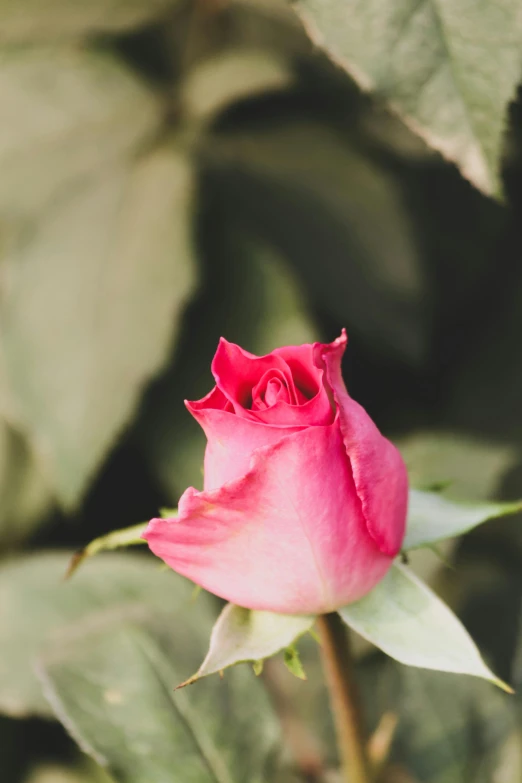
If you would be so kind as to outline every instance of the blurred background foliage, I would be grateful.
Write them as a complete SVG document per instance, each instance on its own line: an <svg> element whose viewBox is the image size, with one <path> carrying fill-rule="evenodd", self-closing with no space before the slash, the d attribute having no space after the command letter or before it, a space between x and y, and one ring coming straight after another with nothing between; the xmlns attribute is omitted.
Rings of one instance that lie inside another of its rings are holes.
<svg viewBox="0 0 522 783"><path fill-rule="evenodd" d="M189 587L142 555L103 556L63 586L67 552L101 533L151 518L162 505L174 506L187 485L201 486L204 439L182 404L211 389L210 362L221 334L258 354L281 344L334 338L345 325L351 338L344 372L350 392L401 447L416 487L438 486L457 499L522 497L522 155L522 99L515 92L522 75L522 16L517 1L440 4L407 0L300 0L292 6L271 0L0 0L0 770L5 783L105 783L110 778L122 782L335 781L334 742L313 640L301 644L308 682L294 681L276 660L257 681L246 666L170 698L171 687L193 672L203 654L217 606L208 595L191 604ZM361 673L370 730L384 710L399 715L388 783L518 783L522 778L522 703L474 680L405 669L360 645ZM415 556L413 565L436 586L461 617L501 677L522 687L522 540L519 517L491 523L444 549L449 568L430 552ZM81 755L54 715L91 758Z"/></svg>

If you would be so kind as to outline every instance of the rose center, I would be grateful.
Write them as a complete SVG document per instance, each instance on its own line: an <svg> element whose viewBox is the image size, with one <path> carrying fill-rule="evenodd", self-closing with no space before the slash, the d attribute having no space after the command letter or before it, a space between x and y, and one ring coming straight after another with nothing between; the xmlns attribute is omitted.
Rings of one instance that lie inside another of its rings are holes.
<svg viewBox="0 0 522 783"><path fill-rule="evenodd" d="M252 399L251 410L263 410L271 407L280 402L293 403L292 395L287 382L282 372L278 370L271 370L264 375L252 391Z"/></svg>
<svg viewBox="0 0 522 783"><path fill-rule="evenodd" d="M275 404L279 399L288 397L288 391L279 379L271 379L268 383L265 391L264 400L268 408L269 407Z"/></svg>

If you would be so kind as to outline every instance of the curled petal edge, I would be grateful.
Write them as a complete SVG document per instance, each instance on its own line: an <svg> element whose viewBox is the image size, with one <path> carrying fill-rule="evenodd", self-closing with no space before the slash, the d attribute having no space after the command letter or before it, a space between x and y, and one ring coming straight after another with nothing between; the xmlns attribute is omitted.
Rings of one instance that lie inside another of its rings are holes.
<svg viewBox="0 0 522 783"><path fill-rule="evenodd" d="M399 553L405 534L408 497L408 478L406 468L399 452L393 444L382 435L364 408L349 396L341 374L341 360L347 344L346 332L343 328L341 336L330 344L315 344L315 359L319 366L324 366L328 383L340 417L340 424L346 451L351 463L355 485L369 533L383 554L393 557Z"/></svg>

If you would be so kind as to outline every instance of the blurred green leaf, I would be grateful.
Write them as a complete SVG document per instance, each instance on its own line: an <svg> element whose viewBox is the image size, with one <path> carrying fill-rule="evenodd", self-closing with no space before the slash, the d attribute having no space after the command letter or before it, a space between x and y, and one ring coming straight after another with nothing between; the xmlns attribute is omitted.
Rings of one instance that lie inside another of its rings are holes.
<svg viewBox="0 0 522 783"><path fill-rule="evenodd" d="M47 516L54 504L54 497L46 481L41 468L24 437L0 418L0 546L11 546L24 540Z"/></svg>
<svg viewBox="0 0 522 783"><path fill-rule="evenodd" d="M368 733L374 732L384 713L396 714L398 721L391 752L391 762L406 770L416 783L497 783L494 776L505 741L518 723L516 696L508 696L485 681L472 677L458 676L402 665L374 649L372 654L357 663L356 674L360 688ZM284 716L299 735L303 753L319 743L319 756L333 766L337 757L334 728L324 685L318 644L308 634L299 642L299 651L308 678L305 686L298 680L287 676L281 661L272 658L266 665L277 683L279 697L285 708Z"/></svg>
<svg viewBox="0 0 522 783"><path fill-rule="evenodd" d="M471 504L467 501L484 501L497 495L503 478L518 461L516 450L507 444L447 430L421 430L394 441L399 448L406 462L411 486L424 488L445 484L443 495L426 495L416 492L412 493L410 502L409 528L406 540L425 541L428 545L437 539L436 553L427 548L408 549L409 564L413 571L433 588L440 579L441 567L444 561L453 560L453 553L458 544L458 539L441 539L449 532L454 532L458 535L485 521L485 514L491 513L491 505ZM466 501L460 505L451 502L448 498Z"/></svg>
<svg viewBox="0 0 522 783"><path fill-rule="evenodd" d="M46 481L42 467L27 438L16 428L8 423L13 417L14 402L10 397L7 381L4 356L0 339L0 548L9 548L20 544L42 523L48 520L51 511L56 504L55 498L48 481Z"/></svg>
<svg viewBox="0 0 522 783"><path fill-rule="evenodd" d="M23 783L111 783L112 779L99 767L94 765L77 764L76 766L68 765L46 764L44 763L35 767L28 776L24 779Z"/></svg>
<svg viewBox="0 0 522 783"><path fill-rule="evenodd" d="M474 643L462 624L446 605L422 582L408 569L395 563L381 582L366 596L358 601L339 610L340 617L358 633L387 654L406 665L476 676L492 681L502 689L509 691L508 687L488 669Z"/></svg>
<svg viewBox="0 0 522 783"><path fill-rule="evenodd" d="M250 96L246 89L251 83L253 95L265 91L263 84L277 88L292 77L290 71L295 59L310 54L312 46L300 21L289 4L284 0L229 0L226 6L199 6L179 15L175 24L167 25L166 31L173 59L179 63L183 72L182 94L188 100L187 107L214 106L210 111ZM209 118L209 113L196 111L197 116ZM216 93L215 100L211 98L211 84ZM194 104L190 93L193 89L196 93ZM200 100L205 94L209 100Z"/></svg>
<svg viewBox="0 0 522 783"><path fill-rule="evenodd" d="M87 562L72 581L64 583L62 578L70 553L36 555L12 561L0 568L0 650L0 708L13 715L50 714L33 670L36 666L54 710L83 749L108 768L117 781L142 783L145 779L168 783L178 776L186 781L264 781L265 765L270 763L277 745L278 728L261 683L247 667L232 671L225 681L211 677L195 688L174 695L174 687L194 670L195 662L203 657L215 615L215 601L208 593L199 597L196 609L191 601L192 585L170 571L161 571L150 557L108 554Z"/></svg>
<svg viewBox="0 0 522 783"><path fill-rule="evenodd" d="M73 555L68 567L66 576L71 577L85 559L98 554L103 551L109 551L136 545L142 545L146 543L142 536L147 527L147 523L141 523L133 526L109 532L109 533L95 539Z"/></svg>
<svg viewBox="0 0 522 783"><path fill-rule="evenodd" d="M0 217L25 215L40 209L63 188L124 157L149 140L157 129L160 121L159 105L152 93L112 54L82 48L41 46L32 48L14 47L0 48L0 102L3 120L0 135ZM48 9L48 2L35 1L44 17ZM0 5L1 30L5 30L4 4ZM12 4L23 14L24 3L14 0ZM86 9L91 7L90 3L82 4Z"/></svg>
<svg viewBox="0 0 522 783"><path fill-rule="evenodd" d="M384 711L392 711L399 717L392 752L392 759L407 769L418 783L499 783L495 775L502 753L502 747L517 721L514 699L506 696L483 681L465 677L450 677L440 673L396 665L394 661L376 656L364 664L359 671L370 726L375 726Z"/></svg>
<svg viewBox="0 0 522 783"><path fill-rule="evenodd" d="M276 614L269 612L249 610L232 604L227 604L213 627L209 650L205 659L197 672L185 684L189 684L201 678L221 671L240 662L253 661L258 662L290 646L297 638L311 629L316 617L303 615L297 616Z"/></svg>
<svg viewBox="0 0 522 783"><path fill-rule="evenodd" d="M484 324L469 345L469 351L463 353L451 379L452 384L448 389L444 418L450 427L462 429L489 440L505 443L517 450L517 466L504 479L502 490L513 497L522 491L521 453L522 437L522 365L520 359L520 336L522 328L522 269L519 263L520 251L517 243L514 248L514 255L508 259L513 265L503 274L496 275L497 288L494 295L488 292L488 307L482 316ZM518 243L518 215L513 218Z"/></svg>
<svg viewBox="0 0 522 783"><path fill-rule="evenodd" d="M239 48L219 53L202 61L191 71L183 82L181 99L186 116L189 120L208 121L231 104L242 99L250 99L270 91L284 90L293 82L293 76L287 62L271 53L264 51Z"/></svg>
<svg viewBox="0 0 522 783"><path fill-rule="evenodd" d="M263 719L271 717L267 698L263 696L261 683L247 670L227 684L215 679L202 698L196 691L172 693L172 684L177 675L174 657L165 655L151 637L139 629L111 625L107 627L89 632L62 644L55 654L45 659L40 672L45 691L58 716L83 750L109 769L115 780L124 783L142 783L146 780L169 783L174 779L197 783L234 783L247 779L254 781L268 780L263 773L266 759L276 744L276 724Z"/></svg>
<svg viewBox="0 0 522 783"><path fill-rule="evenodd" d="M522 778L522 734L518 726L511 734L503 744L498 753L498 760L495 766L493 783L518 783Z"/></svg>
<svg viewBox="0 0 522 783"><path fill-rule="evenodd" d="M22 722L13 720L0 716L0 767L4 779L18 783L22 776L25 768L26 760L24 750L26 743L24 733L24 727Z"/></svg>
<svg viewBox="0 0 522 783"><path fill-rule="evenodd" d="M495 495L503 477L519 460L515 449L507 444L483 440L479 438L443 430L421 430L399 439L394 439L394 443L399 449L407 465L410 484L416 488L423 489L440 483L447 484L447 495L468 500L486 500Z"/></svg>
<svg viewBox="0 0 522 783"><path fill-rule="evenodd" d="M299 0L298 5L313 38L326 48L331 57L345 67L364 87L389 100L431 145L458 164L463 174L485 193L499 193L499 160L507 106L512 99L521 76L520 41L522 37L522 15L517 0L471 4L466 0L430 1L421 3L416 0Z"/></svg>
<svg viewBox="0 0 522 783"><path fill-rule="evenodd" d="M115 32L147 23L167 12L178 4L178 0L87 0L44 0L0 0L0 15L2 19L0 30L0 43L31 43L46 40L56 40L90 34Z"/></svg>
<svg viewBox="0 0 522 783"><path fill-rule="evenodd" d="M455 502L437 493L418 490L410 490L406 535L403 544L403 550L408 550L431 545L448 538L463 534L488 520L522 511L522 502L466 504L462 502Z"/></svg>
<svg viewBox="0 0 522 783"><path fill-rule="evenodd" d="M402 186L393 174L370 157L344 128L322 122L307 111L289 113L275 110L271 114L226 121L201 146L201 156L207 177L206 182L226 221L242 222L250 233L278 250L297 272L320 307L379 351L415 364L420 362L425 352L429 311L429 293L412 223L405 204Z"/></svg>
<svg viewBox="0 0 522 783"><path fill-rule="evenodd" d="M71 625L88 627L90 614L104 610L116 621L121 618L130 617L142 622L163 606L166 631L171 632L179 618L183 617L186 644L180 644L179 654L186 655L182 676L191 674L198 655L204 655L214 616L204 601L198 605L197 617L188 610L186 620L182 614L191 607L192 585L169 571L159 570L154 559L132 555L107 554L88 561L72 580L65 582L64 578L72 553L63 552L21 557L2 563L0 569L0 711L15 717L31 715L48 716L51 712L33 672L33 662L46 647L60 639Z"/></svg>
<svg viewBox="0 0 522 783"><path fill-rule="evenodd" d="M61 502L68 508L78 501L99 464L134 411L144 386L166 361L183 307L193 290L195 277L190 236L192 172L184 153L173 147L156 150L139 160L132 169L122 168L92 178L54 203L4 260L9 283L1 317L8 378L21 424L35 446Z"/></svg>

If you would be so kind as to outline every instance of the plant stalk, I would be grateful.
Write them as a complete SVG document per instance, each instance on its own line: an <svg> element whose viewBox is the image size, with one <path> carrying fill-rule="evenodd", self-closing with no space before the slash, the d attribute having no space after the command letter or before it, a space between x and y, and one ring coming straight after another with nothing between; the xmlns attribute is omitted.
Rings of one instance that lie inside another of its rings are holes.
<svg viewBox="0 0 522 783"><path fill-rule="evenodd" d="M371 783L370 767L366 750L366 744L358 689L355 681L353 660L348 635L340 617L335 613L320 616L317 620L321 644L322 658L336 730L337 740L343 775L343 783Z"/></svg>

